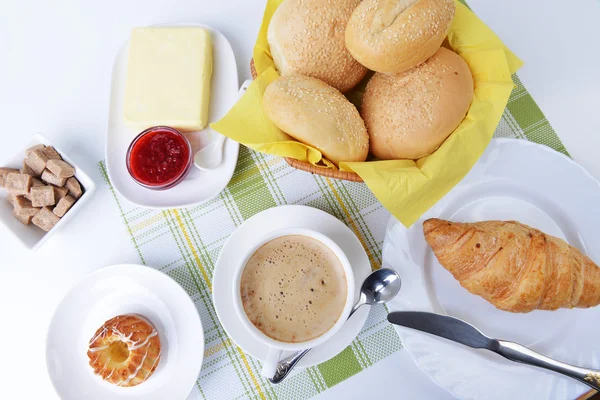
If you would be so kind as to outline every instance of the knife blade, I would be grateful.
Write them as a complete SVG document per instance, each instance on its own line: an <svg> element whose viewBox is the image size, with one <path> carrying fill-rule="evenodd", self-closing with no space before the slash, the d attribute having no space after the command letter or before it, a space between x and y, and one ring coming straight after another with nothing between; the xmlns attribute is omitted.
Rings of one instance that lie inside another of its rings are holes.
<svg viewBox="0 0 600 400"><path fill-rule="evenodd" d="M497 351L499 346L498 340L490 338L481 333L477 328L457 318L432 313L424 312L402 311L404 312L393 312L388 314L388 321L394 324L418 330L448 339L473 348L481 348L493 351Z"/></svg>

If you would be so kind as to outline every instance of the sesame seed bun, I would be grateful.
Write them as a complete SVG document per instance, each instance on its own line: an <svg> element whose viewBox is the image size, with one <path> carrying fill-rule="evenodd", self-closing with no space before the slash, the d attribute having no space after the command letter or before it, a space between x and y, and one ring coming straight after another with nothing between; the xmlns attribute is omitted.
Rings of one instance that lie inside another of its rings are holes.
<svg viewBox="0 0 600 400"><path fill-rule="evenodd" d="M299 141L316 148L328 159L337 165L342 161L364 161L368 155L369 147L369 138L364 123L355 107L336 89L319 80L301 75L294 74L281 77L268 86L263 96L263 106L266 116L280 129Z"/></svg>
<svg viewBox="0 0 600 400"><path fill-rule="evenodd" d="M284 0L274 13L269 26L267 34L271 54L277 68L281 75L297 73L319 79L343 92L350 90L360 82L368 70L354 59L345 46L345 28L354 8L359 4L361 0L337 0L333 2L329 0Z"/></svg>
<svg viewBox="0 0 600 400"><path fill-rule="evenodd" d="M418 159L435 151L463 120L471 104L474 89L471 71L465 61L455 53L445 48L440 48L433 56L424 63L402 74L388 74L376 73L368 83L362 100L361 115L364 120L370 137L371 153L380 159Z"/></svg>
<svg viewBox="0 0 600 400"><path fill-rule="evenodd" d="M453 0L364 0L354 11L346 27L345 39L347 48L355 59L368 68L377 72L394 73L401 73L423 62L434 54L440 46L447 35L455 12L455 5Z"/></svg>

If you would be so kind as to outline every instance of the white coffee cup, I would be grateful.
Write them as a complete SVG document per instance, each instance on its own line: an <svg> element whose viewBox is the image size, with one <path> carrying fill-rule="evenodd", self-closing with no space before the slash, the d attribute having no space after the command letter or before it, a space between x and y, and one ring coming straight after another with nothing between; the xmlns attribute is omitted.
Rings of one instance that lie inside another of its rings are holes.
<svg viewBox="0 0 600 400"><path fill-rule="evenodd" d="M346 321L353 306L355 295L355 282L352 268L345 254L335 242L323 234L312 230L300 228L288 228L274 231L260 238L248 253L241 258L241 262L236 267L233 282L233 295L235 308L239 319L245 327L255 338L269 347L268 355L263 362L262 375L266 377L273 377L283 351L298 351L315 347L325 342L338 332ZM331 250L338 258L345 273L347 287L345 303L339 318L330 329L318 337L308 341L290 343L276 340L266 335L251 322L244 310L240 291L241 277L247 263L253 254L266 243L276 238L290 235L301 235L317 240Z"/></svg>

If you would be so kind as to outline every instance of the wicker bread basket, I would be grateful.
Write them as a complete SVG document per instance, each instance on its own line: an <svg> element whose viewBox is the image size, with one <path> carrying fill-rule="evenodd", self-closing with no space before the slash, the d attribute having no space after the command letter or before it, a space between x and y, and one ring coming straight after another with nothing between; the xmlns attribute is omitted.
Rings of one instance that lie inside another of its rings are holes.
<svg viewBox="0 0 600 400"><path fill-rule="evenodd" d="M317 167L307 162L300 161L289 157L284 157L285 161L291 166L297 169L311 173L327 177L332 178L351 181L358 182L363 182L363 181L358 174L352 172L348 172L327 168L323 168ZM250 63L250 68L252 76L255 79L257 75L255 68L253 58Z"/></svg>

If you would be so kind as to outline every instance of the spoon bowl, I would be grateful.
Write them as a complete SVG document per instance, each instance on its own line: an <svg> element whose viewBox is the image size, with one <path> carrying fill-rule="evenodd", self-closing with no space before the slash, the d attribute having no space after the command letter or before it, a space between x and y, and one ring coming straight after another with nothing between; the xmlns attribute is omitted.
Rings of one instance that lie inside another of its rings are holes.
<svg viewBox="0 0 600 400"><path fill-rule="evenodd" d="M393 270L384 268L373 272L366 278L361 287L359 302L354 306L357 308L363 305L370 305L386 303L395 297L399 292L401 288L401 280L399 275Z"/></svg>
<svg viewBox="0 0 600 400"><path fill-rule="evenodd" d="M222 135L213 131L216 136L214 140L205 147L195 153L193 161L195 166L201 170L213 170L221 165L223 157L223 151L225 139L225 136Z"/></svg>

